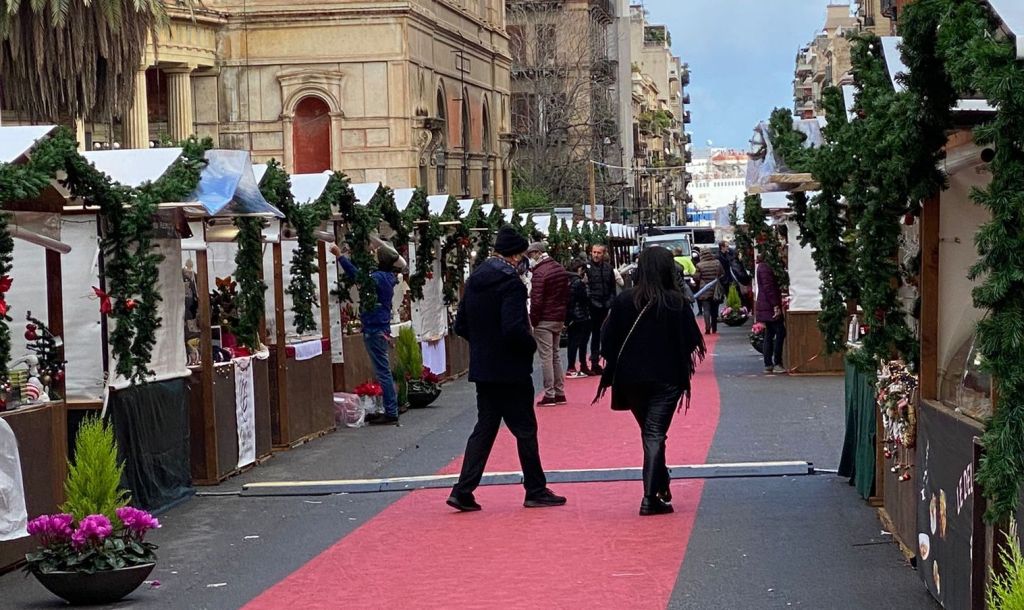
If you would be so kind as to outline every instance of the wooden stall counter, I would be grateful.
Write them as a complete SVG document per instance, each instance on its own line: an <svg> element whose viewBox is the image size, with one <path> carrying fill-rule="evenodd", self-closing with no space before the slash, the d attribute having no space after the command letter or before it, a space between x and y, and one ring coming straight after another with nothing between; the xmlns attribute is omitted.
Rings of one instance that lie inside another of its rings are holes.
<svg viewBox="0 0 1024 610"><path fill-rule="evenodd" d="M236 409L237 392L235 375L236 363L233 361L215 364L211 380L213 391L212 411L203 408L203 367L194 367L189 382L190 404L191 470L194 483L198 485L214 485L239 472L239 452L238 417ZM252 358L251 363L253 370L253 392L254 402L256 460L262 460L272 453L270 376L268 359Z"/></svg>
<svg viewBox="0 0 1024 610"><path fill-rule="evenodd" d="M818 325L818 312L813 311L801 312L786 312L786 333L784 361L787 369L793 374L816 375L831 374L838 375L844 372L843 354L829 354L825 352L824 341Z"/></svg>
<svg viewBox="0 0 1024 610"><path fill-rule="evenodd" d="M66 477L67 443L66 406L61 400L0 413L0 417L10 426L18 442L26 505L29 520L43 514L56 513L64 498L64 482ZM0 542L0 572L13 568L23 560L25 554L35 548L35 541L31 536L10 541Z"/></svg>
<svg viewBox="0 0 1024 610"><path fill-rule="evenodd" d="M286 449L331 431L336 428L333 401L333 372L329 339L316 339L312 341L288 344L282 349L275 345L270 346L270 382L272 443L275 450ZM310 344L320 342L320 349L310 349L317 347Z"/></svg>

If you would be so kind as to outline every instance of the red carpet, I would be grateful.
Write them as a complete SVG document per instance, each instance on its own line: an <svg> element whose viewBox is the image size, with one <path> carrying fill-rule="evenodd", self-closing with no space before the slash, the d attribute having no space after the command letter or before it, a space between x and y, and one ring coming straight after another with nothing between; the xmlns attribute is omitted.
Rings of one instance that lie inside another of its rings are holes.
<svg viewBox="0 0 1024 610"><path fill-rule="evenodd" d="M554 490L568 497L567 507L529 510L522 507L522 487L482 487L476 495L484 511L459 515L444 505L448 490L429 490L410 493L247 605L248 610L295 608L665 608L681 566L700 500L703 481L680 481L673 484L675 515L642 519L636 515L643 489L639 482L557 485ZM630 414L611 412L606 403L590 406L597 382L593 379L567 382L568 406L538 409L542 460L548 470L640 466L643 458L637 427ZM687 415L676 415L668 440L669 464L704 463L719 416L719 395L711 358L702 365L695 379L692 407ZM503 429L488 465L488 471L519 470L513 438ZM458 460L443 471L458 472Z"/></svg>

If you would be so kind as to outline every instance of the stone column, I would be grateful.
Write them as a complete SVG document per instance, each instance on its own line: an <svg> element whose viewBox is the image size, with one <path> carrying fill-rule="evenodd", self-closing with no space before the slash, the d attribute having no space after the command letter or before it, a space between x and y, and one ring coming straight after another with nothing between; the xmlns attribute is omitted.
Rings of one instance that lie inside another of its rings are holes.
<svg viewBox="0 0 1024 610"><path fill-rule="evenodd" d="M168 89L168 132L171 138L176 141L184 140L193 135L195 130L194 125L193 94L190 75L194 68L190 66L163 69L167 77Z"/></svg>
<svg viewBox="0 0 1024 610"><path fill-rule="evenodd" d="M123 123L123 137L122 148L136 149L149 148L149 141L148 104L146 86L146 67L141 67L136 74L136 84L132 107L124 118Z"/></svg>

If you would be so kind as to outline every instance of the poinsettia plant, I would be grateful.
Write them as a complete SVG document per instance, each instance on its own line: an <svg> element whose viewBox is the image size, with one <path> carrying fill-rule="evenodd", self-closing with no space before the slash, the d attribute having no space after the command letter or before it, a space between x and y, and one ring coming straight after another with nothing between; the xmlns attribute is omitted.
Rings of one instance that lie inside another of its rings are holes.
<svg viewBox="0 0 1024 610"><path fill-rule="evenodd" d="M432 393L437 391L442 380L440 376L433 373L428 367L424 366L418 379L409 378L408 382L410 391L420 393Z"/></svg>
<svg viewBox="0 0 1024 610"><path fill-rule="evenodd" d="M145 540L146 532L160 527L159 520L146 511L127 506L116 509L116 518L113 522L104 514L93 514L76 521L72 514L65 513L39 516L28 523L28 532L39 540L41 546L36 552L26 555L26 572L41 573L68 571L90 574L101 571L118 569L156 562L155 550L159 547Z"/></svg>
<svg viewBox="0 0 1024 610"><path fill-rule="evenodd" d="M361 384L354 389L354 393L358 396L363 397L377 397L383 395L383 389L379 383L371 381L368 381Z"/></svg>

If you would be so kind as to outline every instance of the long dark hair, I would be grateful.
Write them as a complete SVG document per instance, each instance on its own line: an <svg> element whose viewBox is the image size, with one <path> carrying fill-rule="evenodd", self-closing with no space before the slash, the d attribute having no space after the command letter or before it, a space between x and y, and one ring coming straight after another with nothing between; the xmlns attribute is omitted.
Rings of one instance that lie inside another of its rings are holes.
<svg viewBox="0 0 1024 610"><path fill-rule="evenodd" d="M676 282L676 264L670 251L662 247L651 247L644 250L640 255L638 263L636 284L633 295L634 303L637 309L641 309L649 304L658 309L670 308L678 309L682 301L682 294Z"/></svg>

